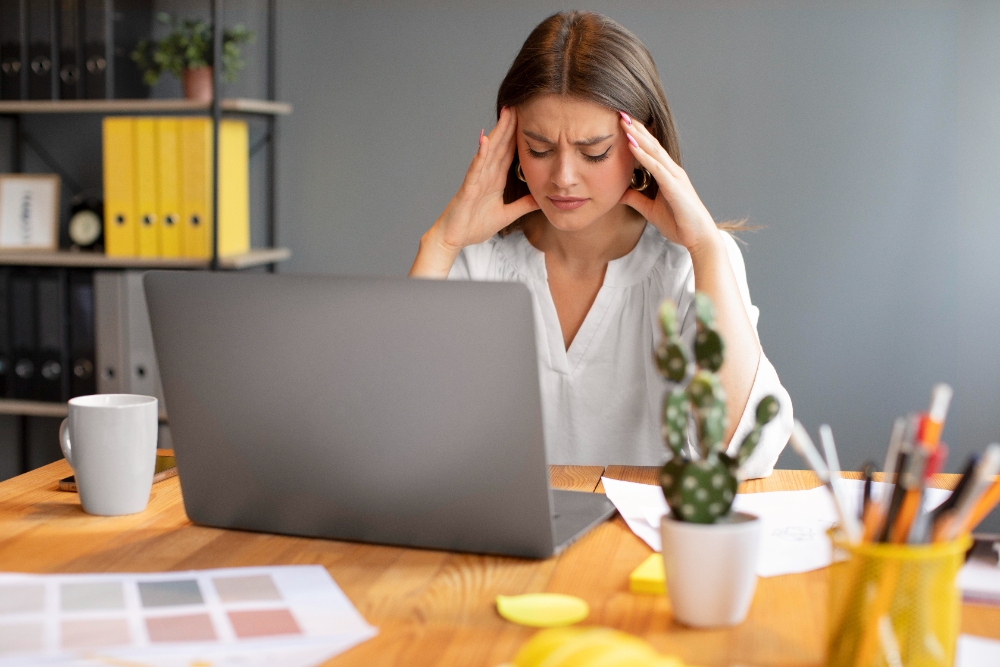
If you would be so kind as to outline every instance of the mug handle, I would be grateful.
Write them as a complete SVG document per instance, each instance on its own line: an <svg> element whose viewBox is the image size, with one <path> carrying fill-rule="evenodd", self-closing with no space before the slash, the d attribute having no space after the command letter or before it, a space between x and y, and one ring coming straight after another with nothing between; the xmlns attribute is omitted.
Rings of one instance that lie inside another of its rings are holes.
<svg viewBox="0 0 1000 667"><path fill-rule="evenodd" d="M72 449L70 440L69 429L67 428L68 422L68 417L62 420L59 430L59 440L61 448L65 458L71 467L75 467L72 458Z"/></svg>

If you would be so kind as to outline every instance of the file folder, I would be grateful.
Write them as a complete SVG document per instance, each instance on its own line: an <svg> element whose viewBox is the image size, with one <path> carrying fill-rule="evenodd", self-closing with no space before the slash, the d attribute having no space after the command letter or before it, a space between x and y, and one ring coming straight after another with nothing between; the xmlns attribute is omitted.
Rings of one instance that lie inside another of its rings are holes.
<svg viewBox="0 0 1000 667"><path fill-rule="evenodd" d="M184 118L181 122L181 135L183 247L184 256L205 259L212 256L212 121L208 118ZM219 164L220 179L218 191L219 205L219 228L218 249L220 257L249 251L249 213L248 172L249 150L248 128L245 121L226 119L220 123L219 132L220 139Z"/></svg>
<svg viewBox="0 0 1000 667"><path fill-rule="evenodd" d="M107 89L106 81L107 61L105 30L105 15L104 10L105 0L82 0L82 12L84 65L81 72L83 79L85 97L91 99L102 99L106 97Z"/></svg>
<svg viewBox="0 0 1000 667"><path fill-rule="evenodd" d="M249 226L249 141L248 126L245 121L231 120L223 120L220 125L219 239L218 248L219 256L228 256L246 252L250 249Z"/></svg>
<svg viewBox="0 0 1000 667"><path fill-rule="evenodd" d="M103 150L105 217L105 253L110 256L135 256L138 252L138 236L135 215L135 193L134 156L135 148L133 119L125 117L105 117L103 121Z"/></svg>
<svg viewBox="0 0 1000 667"><path fill-rule="evenodd" d="M138 236L138 256L159 257L159 228L157 198L157 171L158 153L156 147L156 131L157 119L150 117L138 117L133 119L135 136L135 159L134 163L135 175L136 213Z"/></svg>
<svg viewBox="0 0 1000 667"><path fill-rule="evenodd" d="M23 270L15 270L11 275L9 284L10 290L12 369L9 397L17 399L30 400L34 397L35 379L37 372L35 281L31 273Z"/></svg>
<svg viewBox="0 0 1000 667"><path fill-rule="evenodd" d="M127 332L123 323L124 309L123 285L124 285L123 271L96 271L93 275L94 292L95 362L97 373L96 381L97 393L128 393L125 357L125 339Z"/></svg>
<svg viewBox="0 0 1000 667"><path fill-rule="evenodd" d="M27 2L29 50L29 100L53 100L58 91L53 71L52 54L53 18L50 3L46 0Z"/></svg>
<svg viewBox="0 0 1000 667"><path fill-rule="evenodd" d="M93 273L89 271L75 271L69 274L68 285L69 315L70 387L69 397L96 394L95 351L95 318Z"/></svg>
<svg viewBox="0 0 1000 667"><path fill-rule="evenodd" d="M158 184L157 193L159 228L160 235L159 241L160 255L166 257L182 257L181 195L180 182L179 143L180 121L174 117L156 118L158 160Z"/></svg>
<svg viewBox="0 0 1000 667"><path fill-rule="evenodd" d="M65 320L66 305L65 301L66 273L63 269L39 271L36 281L37 349L37 372L34 399L42 401L57 401L68 400L68 376L66 372L68 361Z"/></svg>
<svg viewBox="0 0 1000 667"><path fill-rule="evenodd" d="M9 379L11 371L11 355L10 324L11 320L9 309L10 300L9 291L9 278L10 270L4 267L0 267L0 398L7 397L10 383Z"/></svg>
<svg viewBox="0 0 1000 667"><path fill-rule="evenodd" d="M210 258L212 253L211 240L212 191L212 129L210 119L189 117L180 119L181 135L182 235L182 246L185 256L197 258Z"/></svg>
<svg viewBox="0 0 1000 667"><path fill-rule="evenodd" d="M83 97L83 83L81 73L81 65L83 58L82 44L80 40L82 32L80 21L81 14L79 4L80 0L61 0L59 4L59 40L60 48L59 59L60 99L78 99Z"/></svg>
<svg viewBox="0 0 1000 667"><path fill-rule="evenodd" d="M20 0L0 0L0 100L21 100L21 91L20 80L21 76L20 29Z"/></svg>

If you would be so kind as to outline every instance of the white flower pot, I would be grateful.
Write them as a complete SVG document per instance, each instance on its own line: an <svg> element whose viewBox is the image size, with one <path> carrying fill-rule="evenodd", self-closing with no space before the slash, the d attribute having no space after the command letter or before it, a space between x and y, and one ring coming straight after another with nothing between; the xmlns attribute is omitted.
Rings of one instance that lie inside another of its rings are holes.
<svg viewBox="0 0 1000 667"><path fill-rule="evenodd" d="M675 619L685 625L708 628L738 625L745 619L754 595L757 581L756 569L762 523L758 518L744 513L734 513L728 520L712 524L701 524L678 521L667 515L661 520L662 551L666 586Z"/></svg>

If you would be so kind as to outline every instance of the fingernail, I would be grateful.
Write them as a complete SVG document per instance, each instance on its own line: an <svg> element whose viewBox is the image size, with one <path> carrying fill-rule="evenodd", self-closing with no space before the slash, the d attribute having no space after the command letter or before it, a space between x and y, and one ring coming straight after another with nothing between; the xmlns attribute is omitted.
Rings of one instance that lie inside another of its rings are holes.
<svg viewBox="0 0 1000 667"><path fill-rule="evenodd" d="M628 140L632 146L638 148L638 145L634 138L630 135L632 134L627 133L626 135Z"/></svg>
<svg viewBox="0 0 1000 667"><path fill-rule="evenodd" d="M501 109L501 113L508 108L505 106L504 105Z"/></svg>
<svg viewBox="0 0 1000 667"><path fill-rule="evenodd" d="M484 133L484 129L481 129L481 132L479 136L479 145L481 146L483 138Z"/></svg>
<svg viewBox="0 0 1000 667"><path fill-rule="evenodd" d="M629 117L625 112L621 111L619 111L620 114L623 120L631 127L632 123Z"/></svg>

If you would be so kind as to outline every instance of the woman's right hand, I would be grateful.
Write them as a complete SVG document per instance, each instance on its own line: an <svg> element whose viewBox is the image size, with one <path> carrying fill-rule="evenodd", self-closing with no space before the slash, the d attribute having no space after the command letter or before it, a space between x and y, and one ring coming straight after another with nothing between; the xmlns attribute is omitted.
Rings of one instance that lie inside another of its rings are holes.
<svg viewBox="0 0 1000 667"><path fill-rule="evenodd" d="M410 272L410 276L435 277L446 277L459 251L466 246L482 243L522 216L539 208L533 197L529 194L509 204L503 204L503 194L509 169L516 151L516 110L504 107L496 126L490 134L481 138L479 149L471 163L461 187L432 227L422 238L417 257Z"/></svg>

